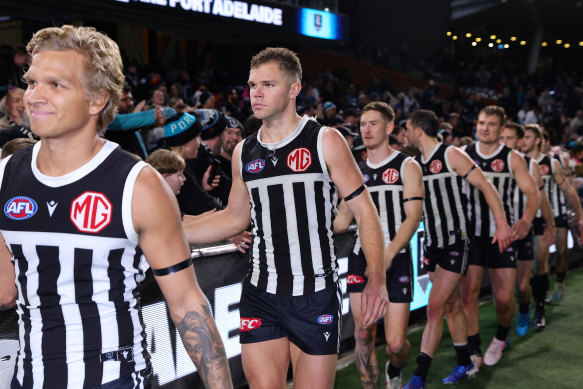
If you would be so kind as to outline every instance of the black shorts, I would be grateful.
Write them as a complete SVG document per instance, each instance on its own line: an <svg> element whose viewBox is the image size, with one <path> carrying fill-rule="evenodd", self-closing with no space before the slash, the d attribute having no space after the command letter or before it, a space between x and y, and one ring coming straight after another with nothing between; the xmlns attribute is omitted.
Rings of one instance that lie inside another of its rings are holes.
<svg viewBox="0 0 583 389"><path fill-rule="evenodd" d="M386 273L386 285L389 296L389 301L393 303L408 303L412 302L413 286L413 279L412 260L410 250L408 247L406 252L397 254L393 259L391 266ZM366 285L367 279L364 274L367 266L366 260L362 248L358 254L351 253L349 260L347 278L347 293L361 293L364 289Z"/></svg>
<svg viewBox="0 0 583 389"><path fill-rule="evenodd" d="M534 239L533 234L533 230L536 231L536 228L533 222L533 228L530 229L527 235L523 240L519 240L514 243L516 251L516 259L520 261L532 261L534 257L533 250L533 243Z"/></svg>
<svg viewBox="0 0 583 389"><path fill-rule="evenodd" d="M130 375L93 387L93 389L140 389L149 388L152 375L152 368L149 367L141 371L135 372ZM10 389L23 389L16 377L14 375L11 382Z"/></svg>
<svg viewBox="0 0 583 389"><path fill-rule="evenodd" d="M533 219L532 226L532 230L530 231L534 230L534 235L536 236L540 236L544 234L544 231L546 227L546 223L545 220L541 217L537 217Z"/></svg>
<svg viewBox="0 0 583 389"><path fill-rule="evenodd" d="M569 228L568 218L566 214L558 216L555 217L555 228Z"/></svg>
<svg viewBox="0 0 583 389"><path fill-rule="evenodd" d="M341 312L342 306L340 284L336 283L321 291L300 296L281 296L262 291L248 282L244 282L240 304L240 343L245 344L266 341L286 337L304 352L311 355L327 355L339 353L341 328Z"/></svg>
<svg viewBox="0 0 583 389"><path fill-rule="evenodd" d="M446 270L460 274L465 275L467 271L468 261L468 257L470 250L470 243L469 239L462 239L451 245L441 248L425 248L423 262L427 270L431 272L435 271L437 265Z"/></svg>
<svg viewBox="0 0 583 389"><path fill-rule="evenodd" d="M494 237L475 237L472 242L472 246L470 251L469 262L470 265L476 265L488 268L516 268L516 250L514 244L511 244L504 252L500 253L498 243L490 243Z"/></svg>

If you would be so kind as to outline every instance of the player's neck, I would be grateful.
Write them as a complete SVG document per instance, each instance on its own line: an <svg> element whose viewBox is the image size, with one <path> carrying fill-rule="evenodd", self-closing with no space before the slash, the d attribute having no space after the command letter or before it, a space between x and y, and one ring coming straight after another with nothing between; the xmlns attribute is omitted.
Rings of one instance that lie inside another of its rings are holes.
<svg viewBox="0 0 583 389"><path fill-rule="evenodd" d="M439 143L437 139L437 138L427 136L420 139L419 144L419 149L423 155L423 159L426 160L430 157Z"/></svg>
<svg viewBox="0 0 583 389"><path fill-rule="evenodd" d="M375 148L367 148L367 158L369 162L373 164L377 164L384 161L396 151L390 147L387 140L387 142L384 142Z"/></svg>
<svg viewBox="0 0 583 389"><path fill-rule="evenodd" d="M268 119L263 119L263 124L261 130L261 141L267 143L276 143L283 140L296 130L302 118L293 111L292 113L282 112L282 114Z"/></svg>
<svg viewBox="0 0 583 389"><path fill-rule="evenodd" d="M538 160L542 154L539 150L534 149L527 153L527 156L531 158L531 159Z"/></svg>
<svg viewBox="0 0 583 389"><path fill-rule="evenodd" d="M485 155L489 155L493 153L500 147L500 143L498 142L491 142L485 143L481 141L479 141L477 145L478 150L483 154Z"/></svg>
<svg viewBox="0 0 583 389"><path fill-rule="evenodd" d="M61 138L41 139L41 144L36 163L40 172L48 176L57 177L67 174L81 167L91 160L101 149L105 143L104 139L99 138L95 132L91 138L88 133L77 133Z"/></svg>

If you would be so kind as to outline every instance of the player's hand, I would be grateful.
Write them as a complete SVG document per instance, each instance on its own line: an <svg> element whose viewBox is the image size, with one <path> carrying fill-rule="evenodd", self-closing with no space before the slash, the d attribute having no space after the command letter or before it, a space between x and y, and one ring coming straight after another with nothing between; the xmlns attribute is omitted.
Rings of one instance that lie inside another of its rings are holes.
<svg viewBox="0 0 583 389"><path fill-rule="evenodd" d="M248 231L244 231L244 232L229 239L236 247L238 251L244 254L246 253L250 246L252 234Z"/></svg>
<svg viewBox="0 0 583 389"><path fill-rule="evenodd" d="M156 108L155 106L154 112L155 120L157 125L162 126L164 125L166 119L164 116L163 110L161 106L157 106Z"/></svg>
<svg viewBox="0 0 583 389"><path fill-rule="evenodd" d="M514 235L513 232L508 225L506 221L496 224L496 230L493 239L491 243L498 243L499 249L501 253L508 248L514 239Z"/></svg>
<svg viewBox="0 0 583 389"><path fill-rule="evenodd" d="M138 112L142 112L144 109L146 104L146 100L142 100L136 105L135 106L133 111L134 113Z"/></svg>
<svg viewBox="0 0 583 389"><path fill-rule="evenodd" d="M555 243L556 238L555 231L555 227L553 226L547 226L545 229L543 236L543 242L547 248L548 248Z"/></svg>
<svg viewBox="0 0 583 389"><path fill-rule="evenodd" d="M363 327L366 328L371 325L374 325L380 318L384 317L387 309L388 301L388 293L386 287L386 283L384 279L369 278L366 286L361 295L361 314L363 317Z"/></svg>
<svg viewBox="0 0 583 389"><path fill-rule="evenodd" d="M516 222L512 228L513 235L512 236L514 241L519 240L525 238L529 231L531 227L531 225L522 218Z"/></svg>

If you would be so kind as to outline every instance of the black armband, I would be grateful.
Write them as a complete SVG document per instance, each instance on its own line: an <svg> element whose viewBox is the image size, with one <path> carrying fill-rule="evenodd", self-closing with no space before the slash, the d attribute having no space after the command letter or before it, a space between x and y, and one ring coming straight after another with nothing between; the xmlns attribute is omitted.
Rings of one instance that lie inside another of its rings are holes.
<svg viewBox="0 0 583 389"><path fill-rule="evenodd" d="M365 185L363 184L352 193L343 199L346 201L348 201L356 197L362 193L365 189Z"/></svg>
<svg viewBox="0 0 583 389"><path fill-rule="evenodd" d="M545 190L544 189L544 184L539 187L539 191Z"/></svg>
<svg viewBox="0 0 583 389"><path fill-rule="evenodd" d="M409 201L420 200L418 201L422 201L425 199L422 197L410 197L408 198L404 198L402 202L404 203Z"/></svg>
<svg viewBox="0 0 583 389"><path fill-rule="evenodd" d="M187 268L191 266L193 262L192 263L192 258L189 257L189 258L181 262L171 266L165 268L159 269L152 269L154 275L157 276L164 276L172 274Z"/></svg>
<svg viewBox="0 0 583 389"><path fill-rule="evenodd" d="M472 171L476 168L477 168L477 165L473 165L468 171L468 172L461 178L466 179Z"/></svg>

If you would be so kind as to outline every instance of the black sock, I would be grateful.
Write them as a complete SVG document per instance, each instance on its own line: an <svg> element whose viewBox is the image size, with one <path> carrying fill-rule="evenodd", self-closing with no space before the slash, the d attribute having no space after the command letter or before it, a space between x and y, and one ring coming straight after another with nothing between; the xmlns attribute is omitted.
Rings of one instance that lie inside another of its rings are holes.
<svg viewBox="0 0 583 389"><path fill-rule="evenodd" d="M563 283L565 278L566 272L557 272L556 275L556 282L559 283Z"/></svg>
<svg viewBox="0 0 583 389"><path fill-rule="evenodd" d="M525 314L529 312L529 303L519 303L519 312L523 314Z"/></svg>
<svg viewBox="0 0 583 389"><path fill-rule="evenodd" d="M420 376L423 381L426 381L427 376L429 368L430 365L432 361L432 357L422 352L416 357L417 367L414 372L414 375Z"/></svg>
<svg viewBox="0 0 583 389"><path fill-rule="evenodd" d="M470 354L471 355L476 354L480 354L481 356L481 350L480 348L481 344L480 335L478 332L477 334L469 336L468 337L468 343Z"/></svg>
<svg viewBox="0 0 583 389"><path fill-rule="evenodd" d="M465 344L461 345L455 345L454 343L455 352L456 350L457 361L457 365L463 366L467 366L471 363L469 347L468 343L466 342Z"/></svg>
<svg viewBox="0 0 583 389"><path fill-rule="evenodd" d="M400 375L401 369L402 368L398 368L389 363L388 366L387 373L389 377L391 379Z"/></svg>
<svg viewBox="0 0 583 389"><path fill-rule="evenodd" d="M497 327L495 336L496 338L497 339L501 341L505 341L508 335L510 327L504 327L497 323Z"/></svg>
<svg viewBox="0 0 583 389"><path fill-rule="evenodd" d="M531 276L532 295L535 302L537 311L542 307L544 308L544 301L546 293L546 290L544 286L544 280L546 279L548 283L548 278L544 275L536 275L532 277Z"/></svg>

